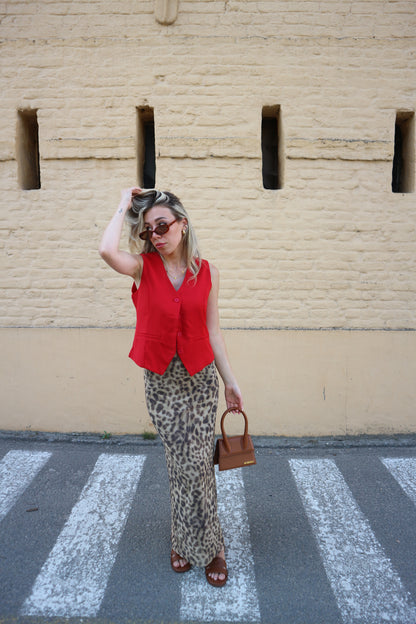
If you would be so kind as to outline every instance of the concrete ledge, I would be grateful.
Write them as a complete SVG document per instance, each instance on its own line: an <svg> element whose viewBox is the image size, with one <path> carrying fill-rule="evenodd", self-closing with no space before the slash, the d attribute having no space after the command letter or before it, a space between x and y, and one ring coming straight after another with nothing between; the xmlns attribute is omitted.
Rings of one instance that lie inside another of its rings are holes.
<svg viewBox="0 0 416 624"><path fill-rule="evenodd" d="M299 438L279 436L251 436L256 450L263 449L292 449L363 448L416 448L416 434L398 434L393 436L374 435L344 436L299 437ZM142 435L112 435L108 438L103 435L91 433L65 433L22 431L0 431L0 440L20 441L25 442L37 442L77 444L98 444L106 446L124 446L129 445L134 446L153 447L157 446L162 447L162 442L158 436L153 439L147 439Z"/></svg>

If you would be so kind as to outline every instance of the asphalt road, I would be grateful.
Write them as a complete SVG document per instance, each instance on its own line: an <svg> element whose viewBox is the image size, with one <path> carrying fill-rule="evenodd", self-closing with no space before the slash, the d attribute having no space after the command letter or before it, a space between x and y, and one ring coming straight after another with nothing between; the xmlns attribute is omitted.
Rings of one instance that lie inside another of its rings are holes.
<svg viewBox="0 0 416 624"><path fill-rule="evenodd" d="M202 570L194 569L181 576L170 569L170 519L168 486L162 445L127 439L105 441L95 437L43 438L12 438L0 437L0 623L49 622L145 623L210 622L258 622L274 624L416 624L416 437L403 440L359 440L355 442L309 440L283 443L261 438L256 445L257 465L234 471L224 471L218 475L219 510L225 536L230 579L223 590L208 586Z"/></svg>

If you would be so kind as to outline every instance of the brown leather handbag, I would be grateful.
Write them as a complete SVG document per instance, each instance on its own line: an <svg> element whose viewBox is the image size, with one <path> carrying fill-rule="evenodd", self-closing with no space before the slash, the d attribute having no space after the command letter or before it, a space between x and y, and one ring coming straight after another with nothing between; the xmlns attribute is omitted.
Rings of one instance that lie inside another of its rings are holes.
<svg viewBox="0 0 416 624"><path fill-rule="evenodd" d="M245 412L241 410L229 409L223 413L221 420L221 426L222 438L217 440L214 456L214 464L219 464L219 470L225 470L252 465L256 464L256 460L253 443L248 432L248 421ZM244 416L245 422L244 434L239 436L227 436L224 427L224 419L227 414L234 411L239 412Z"/></svg>

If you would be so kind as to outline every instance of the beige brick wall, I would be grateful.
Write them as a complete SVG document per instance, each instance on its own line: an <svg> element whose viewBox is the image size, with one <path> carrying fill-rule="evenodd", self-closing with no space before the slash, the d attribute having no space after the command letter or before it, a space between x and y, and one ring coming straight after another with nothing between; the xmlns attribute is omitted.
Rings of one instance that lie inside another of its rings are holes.
<svg viewBox="0 0 416 624"><path fill-rule="evenodd" d="M170 27L156 22L153 1L17 1L0 3L1 72L0 113L0 224L3 244L1 282L1 325L5 328L122 328L134 325L134 311L129 299L130 280L112 273L96 253L102 230L118 204L120 189L136 182L136 106L148 105L154 108L157 158L157 186L175 191L187 206L196 227L204 255L221 269L221 320L226 328L285 330L333 328L352 330L416 330L416 214L414 193L400 194L390 192L396 110L416 109L416 7L415 2L379 0L368 2L327 1L180 1L177 19ZM41 168L41 190L24 191L19 188L16 158L17 109L38 109ZM284 186L278 191L263 190L261 174L261 110L266 105L280 105L284 137ZM277 370L283 362L270 345Z"/></svg>

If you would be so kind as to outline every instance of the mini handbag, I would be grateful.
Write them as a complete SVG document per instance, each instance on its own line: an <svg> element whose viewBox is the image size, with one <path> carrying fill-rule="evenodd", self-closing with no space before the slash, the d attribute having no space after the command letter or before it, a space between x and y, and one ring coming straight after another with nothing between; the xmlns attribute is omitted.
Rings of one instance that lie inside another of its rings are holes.
<svg viewBox="0 0 416 624"><path fill-rule="evenodd" d="M256 460L253 443L251 437L248 433L248 420L244 410L228 409L223 414L221 420L221 426L222 438L218 439L216 444L214 456L214 464L219 464L219 470L225 470L252 465L256 464ZM224 422L225 416L230 412L240 412L243 416L245 420L245 427L243 435L235 436L227 436L224 427Z"/></svg>

